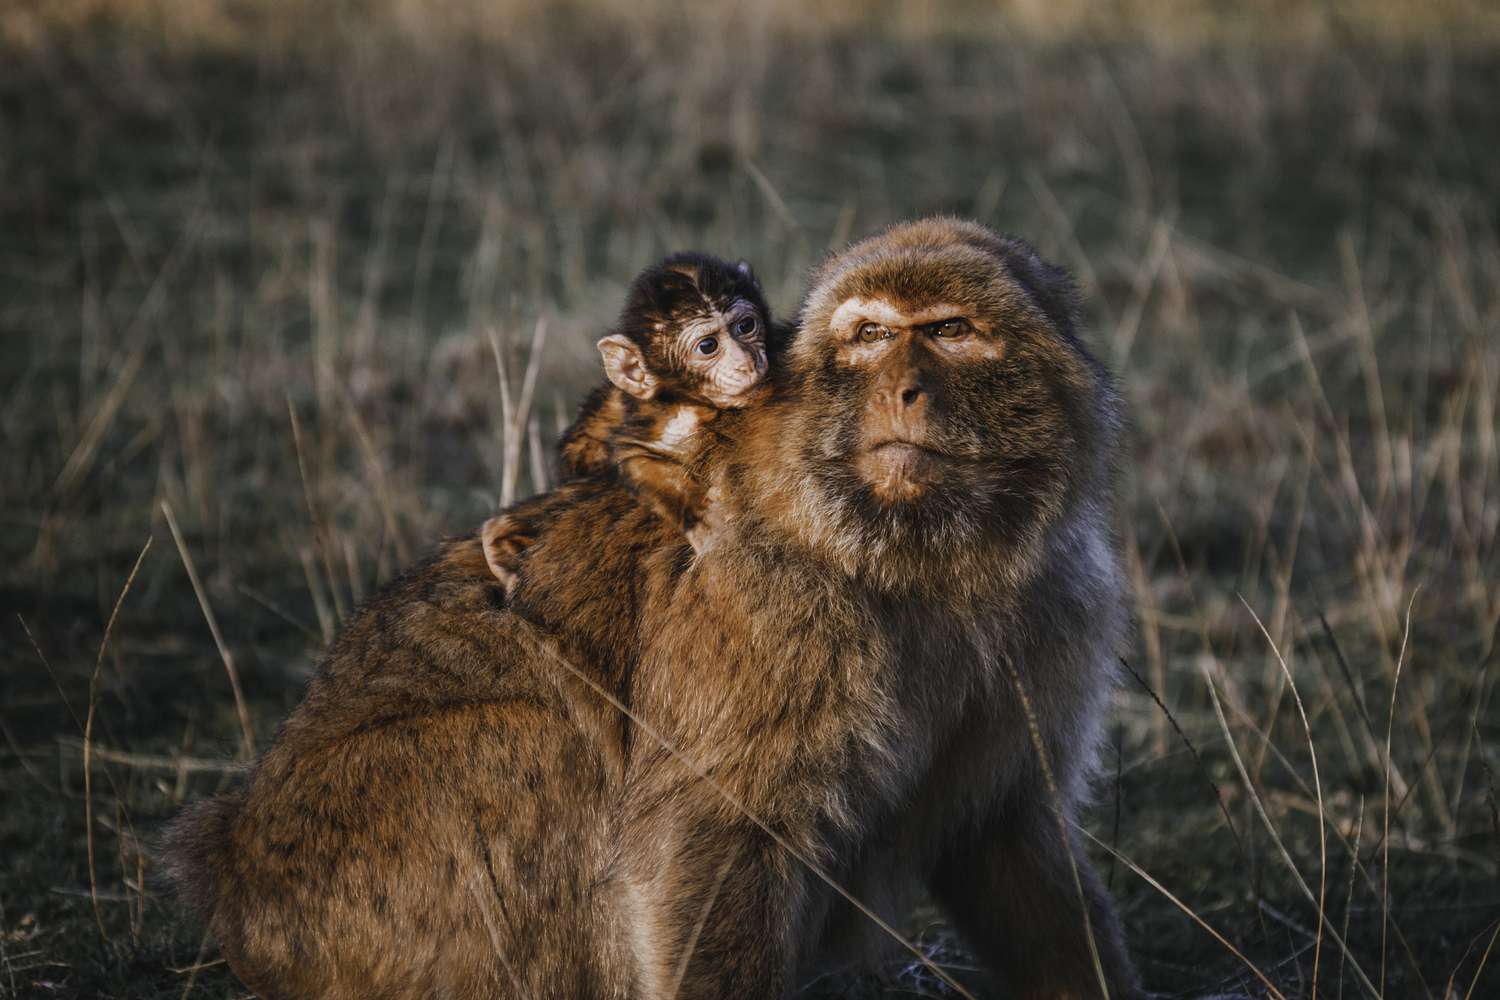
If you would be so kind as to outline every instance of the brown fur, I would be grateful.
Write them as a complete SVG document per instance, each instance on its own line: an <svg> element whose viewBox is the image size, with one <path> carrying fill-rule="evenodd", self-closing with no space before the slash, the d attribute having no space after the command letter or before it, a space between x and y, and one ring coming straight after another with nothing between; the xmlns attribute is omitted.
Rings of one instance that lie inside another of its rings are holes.
<svg viewBox="0 0 1500 1000"><path fill-rule="evenodd" d="M617 478L701 550L718 522L709 516L708 467L718 438L711 425L723 406L751 406L760 395L755 391L768 366L768 340L773 337L771 318L760 286L746 262L735 264L705 254L678 253L643 271L633 282L615 334L599 341L611 380L594 389L560 442L560 471L563 482L584 477ZM514 587L522 556L541 526L539 506L525 501L495 515L480 530L487 563L509 592ZM722 345L718 361L705 365L692 361L692 343L707 333ZM610 362L612 350L629 352L646 386L622 380ZM732 362L754 365L750 380L728 387L717 376ZM735 319L753 318L754 329L742 334L730 329Z"/></svg>
<svg viewBox="0 0 1500 1000"><path fill-rule="evenodd" d="M507 609L473 539L457 541L386 589L350 622L300 706L243 787L177 820L170 847L180 884L205 914L233 969L263 996L782 997L825 968L868 961L889 945L870 923L645 732L630 725L542 648L543 637L794 847L895 923L923 893L935 894L979 954L1021 998L1099 996L1074 869L1112 996L1132 996L1135 980L1109 900L1066 826L1085 794L1125 616L1110 518L1115 406L1106 376L1076 342L1068 282L1025 247L970 224L940 218L899 227L835 255L817 274L797 338L764 406L723 415L722 502L734 512L721 542L700 556L620 485L582 480L552 496ZM975 341L941 345L905 328L853 362L828 320L851 295L892 300L913 313L943 301L972 315ZM1040 767L1031 721L1051 768Z"/></svg>

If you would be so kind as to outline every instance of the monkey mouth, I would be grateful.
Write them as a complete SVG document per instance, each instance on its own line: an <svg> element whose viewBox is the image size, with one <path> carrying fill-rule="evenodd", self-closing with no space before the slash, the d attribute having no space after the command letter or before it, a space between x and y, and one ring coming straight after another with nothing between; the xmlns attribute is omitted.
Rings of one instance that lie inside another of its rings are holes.
<svg viewBox="0 0 1500 1000"><path fill-rule="evenodd" d="M758 374L734 380L731 384L703 393L711 404L720 409L737 409L744 408L764 397L764 382Z"/></svg>
<svg viewBox="0 0 1500 1000"><path fill-rule="evenodd" d="M952 454L917 441L893 438L875 442L865 449L865 455L885 463L900 464L913 464L926 461L951 462L958 460Z"/></svg>
<svg viewBox="0 0 1500 1000"><path fill-rule="evenodd" d="M856 454L853 466L878 500L888 503L918 500L928 488L944 477L944 468L953 462L953 457L936 448L906 439L887 439L878 441Z"/></svg>

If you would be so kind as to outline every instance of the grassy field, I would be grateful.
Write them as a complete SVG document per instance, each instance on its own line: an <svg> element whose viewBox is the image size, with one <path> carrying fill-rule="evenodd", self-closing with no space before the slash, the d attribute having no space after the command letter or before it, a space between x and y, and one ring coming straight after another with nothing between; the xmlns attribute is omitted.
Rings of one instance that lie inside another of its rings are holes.
<svg viewBox="0 0 1500 1000"><path fill-rule="evenodd" d="M538 13L523 4L345 4L63 0L0 5L0 996L225 997L243 993L153 881L151 839L184 798L221 788L248 740L264 748L342 616L443 534L468 532L499 503L546 487L552 438L598 370L593 347L634 272L667 250L692 247L750 258L780 312L794 311L809 267L828 249L900 217L951 210L1028 238L1079 277L1094 344L1120 374L1132 413L1122 523L1136 599L1135 679L1117 697L1110 759L1089 824L1149 987L1163 995L1500 996L1500 709L1495 700L1500 611L1500 30L1483 3L1278 5L1231 22L1222 3L1023 4L1000 16L977 4L726 8L594 2ZM818 984L818 996L942 996L923 972L893 967L880 981ZM941 961L966 962L925 911L909 927Z"/></svg>

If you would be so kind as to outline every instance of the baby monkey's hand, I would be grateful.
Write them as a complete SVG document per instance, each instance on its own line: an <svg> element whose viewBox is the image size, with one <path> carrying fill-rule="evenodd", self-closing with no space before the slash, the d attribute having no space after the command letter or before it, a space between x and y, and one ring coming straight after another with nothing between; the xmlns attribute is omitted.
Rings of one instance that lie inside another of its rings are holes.
<svg viewBox="0 0 1500 1000"><path fill-rule="evenodd" d="M727 529L729 518L718 482L715 482L703 495L695 511L696 521L683 532L697 555L701 556L711 549L723 535Z"/></svg>

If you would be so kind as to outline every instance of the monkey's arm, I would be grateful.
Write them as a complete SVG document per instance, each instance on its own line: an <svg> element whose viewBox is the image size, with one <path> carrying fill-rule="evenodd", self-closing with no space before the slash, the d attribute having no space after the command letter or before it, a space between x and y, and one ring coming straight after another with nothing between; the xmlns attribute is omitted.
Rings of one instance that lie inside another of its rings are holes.
<svg viewBox="0 0 1500 1000"><path fill-rule="evenodd" d="M576 419L564 433L559 443L559 466L562 480L586 477L610 477L615 468L610 441L625 418L625 396L620 390L607 383L594 389L583 403Z"/></svg>
<svg viewBox="0 0 1500 1000"><path fill-rule="evenodd" d="M806 937L805 872L761 831L746 823L724 824L720 817L680 815L672 825L674 842L685 848L667 856L652 850L633 894L639 905L636 920L653 930L640 940L639 957L647 996L785 998L793 991L800 947Z"/></svg>
<svg viewBox="0 0 1500 1000"><path fill-rule="evenodd" d="M710 505L708 492L689 467L681 461L638 448L627 447L619 449L618 464L620 477L648 506L676 530L693 540L707 517Z"/></svg>
<svg viewBox="0 0 1500 1000"><path fill-rule="evenodd" d="M1065 846L1045 787L1037 787L1012 797L1011 808L948 849L933 876L932 889L979 957L1002 978L1019 1000L1065 997L1098 998L1105 996L1100 983L1101 970L1112 1000L1130 1000L1141 995L1126 948L1124 935L1106 889L1078 842L1081 834L1070 830L1070 846Z"/></svg>

